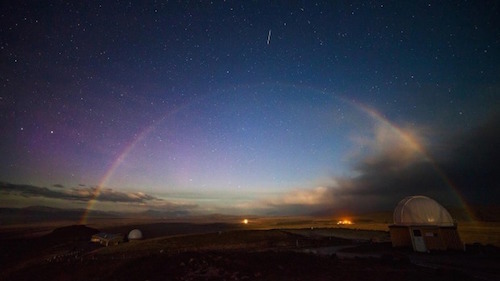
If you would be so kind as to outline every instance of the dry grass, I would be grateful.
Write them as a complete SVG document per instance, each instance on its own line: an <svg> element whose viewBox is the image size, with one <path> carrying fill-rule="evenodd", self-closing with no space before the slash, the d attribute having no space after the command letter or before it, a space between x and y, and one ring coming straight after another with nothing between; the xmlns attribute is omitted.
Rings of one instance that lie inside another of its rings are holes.
<svg viewBox="0 0 500 281"><path fill-rule="evenodd" d="M494 245L500 248L500 223L496 222L463 222L458 225L458 230L461 238L466 244L481 243L479 244L489 245L487 244Z"/></svg>
<svg viewBox="0 0 500 281"><path fill-rule="evenodd" d="M186 235L182 235L167 237L163 237L123 244L116 247L111 247L103 248L98 251L99 254L112 254L114 255L122 253L139 252L146 253L155 252L162 250L165 252L188 251L208 250L255 249L264 249L270 246L273 241L286 241L290 239L287 234L281 231L273 230L264 231L260 230L248 230L244 231L233 231L202 234Z"/></svg>
<svg viewBox="0 0 500 281"><path fill-rule="evenodd" d="M344 228L355 230L368 230L383 231L387 232L390 224L383 220L385 222L380 222L373 220L360 217L353 219L354 224L350 225L336 225L337 219L333 218L306 218L279 217L277 218L270 218L254 219L254 226L261 229L278 228L288 228L292 229L311 228ZM459 235L464 243L469 244L479 243L485 245L491 244L500 248L500 222L459 222L458 227ZM364 233L360 232L349 237L353 239L363 239ZM365 234L369 236L370 234Z"/></svg>
<svg viewBox="0 0 500 281"><path fill-rule="evenodd" d="M500 247L500 222L481 222L477 221L469 222L463 221L465 222L458 222L458 229L460 237L465 244L470 244L479 243L487 246L488 244ZM388 231L388 224L384 219L384 222L378 222L376 220L365 222L355 222L355 224L351 225L343 225L342 228L369 230ZM339 227L331 222L326 221L325 226L330 227ZM316 225L322 221L316 221ZM362 220L364 218L357 218Z"/></svg>
<svg viewBox="0 0 500 281"><path fill-rule="evenodd" d="M376 216L356 217L347 218L354 221L354 225L337 225L337 221L344 218L338 217L325 217L321 218L313 217L263 217L249 216L245 217L227 216L216 217L206 220L212 217L188 218L180 218L175 220L155 219L144 220L130 219L116 219L112 220L108 219L96 220L91 221L88 226L100 229L112 226L133 225L138 226L142 224L155 223L164 223L181 221L191 223L197 223L220 222L238 225L244 230L294 229L315 228L345 228L355 230L365 230L388 231L388 227L390 218L384 212ZM459 222L458 229L460 236L464 243L469 244L479 243L485 245L489 244L500 247L500 222ZM55 223L42 223L26 225L6 226L0 226L0 235L5 238L8 237L14 237L39 236L48 233L56 227L74 224L74 222L59 222ZM246 226L241 223L244 218L250 220Z"/></svg>

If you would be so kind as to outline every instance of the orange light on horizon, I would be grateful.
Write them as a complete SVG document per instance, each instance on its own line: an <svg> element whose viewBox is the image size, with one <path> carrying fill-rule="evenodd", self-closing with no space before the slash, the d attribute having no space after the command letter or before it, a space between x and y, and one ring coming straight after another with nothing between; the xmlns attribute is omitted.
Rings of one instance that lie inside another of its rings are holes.
<svg viewBox="0 0 500 281"><path fill-rule="evenodd" d="M339 225L350 225L354 223L350 220L344 219L342 220L340 220L336 223Z"/></svg>
<svg viewBox="0 0 500 281"><path fill-rule="evenodd" d="M244 223L242 224L248 224L249 220L248 222L248 219L244 219L242 222Z"/></svg>

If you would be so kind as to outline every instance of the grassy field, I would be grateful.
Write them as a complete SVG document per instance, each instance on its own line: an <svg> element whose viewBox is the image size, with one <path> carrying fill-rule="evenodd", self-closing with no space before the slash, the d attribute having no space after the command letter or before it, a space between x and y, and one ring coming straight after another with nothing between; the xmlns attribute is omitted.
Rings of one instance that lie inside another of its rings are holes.
<svg viewBox="0 0 500 281"><path fill-rule="evenodd" d="M247 227L255 229L269 229L276 228L276 229L289 228L343 228L365 230L388 231L388 227L391 223L391 218L381 215L375 218L369 217L357 217L351 218L354 224L350 225L337 225L337 221L343 218L322 218L300 217L260 217L250 218L250 223ZM458 229L461 239L467 244L481 243L485 245L490 244L500 247L500 222L464 221L458 221Z"/></svg>
<svg viewBox="0 0 500 281"><path fill-rule="evenodd" d="M166 280L249 280L253 279L272 280L284 279L291 280L404 280L408 276L421 276L414 279L436 280L498 280L498 248L482 246L488 244L499 245L500 223L459 223L459 230L463 240L470 246L465 253L440 253L432 255L418 255L407 249L396 249L391 246L387 222L375 222L367 219L343 218L354 220L352 225L337 225L337 218L285 217L249 217L220 217L209 219L203 218L176 220L147 220L99 221L99 227L92 228L80 225L63 226L45 235L33 237L22 234L33 229L44 230L48 225L27 226L17 229L4 229L4 235L10 243L0 243L0 280ZM135 228L142 229L145 239L108 247L89 242L91 234L102 231L126 233ZM368 255L364 258L351 258L355 255ZM483 276L483 279L476 279L471 276ZM369 241L385 243L365 243ZM469 245L476 243L484 245Z"/></svg>
<svg viewBox="0 0 500 281"><path fill-rule="evenodd" d="M307 237L334 237L342 239L368 240L378 242L389 242L388 223L362 222L349 225L337 225L335 220L298 218L266 218L251 218L246 226L242 224L238 231L240 235L234 235L233 231L222 231L205 235L198 234L163 237L141 241L140 248L135 245L126 245L119 249L103 249L102 253L118 251L128 252L127 247L139 248L143 251L162 249L176 251L180 249L200 250L221 249L263 249L267 247L294 247L297 241L289 234ZM465 244L475 244L492 245L500 247L500 223L468 222L458 224L459 235ZM273 241L280 241L281 245L276 245ZM263 232L251 230L269 230Z"/></svg>
<svg viewBox="0 0 500 281"><path fill-rule="evenodd" d="M164 223L181 222L192 224L223 223L237 226L237 228L242 230L259 229L263 230L274 229L334 228L343 228L357 230L363 230L388 231L388 226L391 220L386 214L382 214L375 217L371 216L367 217L349 217L355 223L351 225L337 225L337 221L344 218L333 218L325 217L321 218L313 217L264 217L250 216L244 217L228 216L187 218L167 219L147 219L143 220L125 219L121 219L111 220L107 219L91 221L88 226L103 230L112 232L121 227L127 230L131 225L139 228L143 225ZM486 245L494 245L500 248L500 222L458 222L458 229L460 236L464 243L469 244L479 243ZM57 227L74 224L74 222L60 222L56 223L43 223L37 224L4 226L0 227L0 236L4 237L35 236L46 234ZM243 219L248 219L248 224L243 224ZM358 231L357 235L367 235L359 232Z"/></svg>
<svg viewBox="0 0 500 281"><path fill-rule="evenodd" d="M488 245L488 244L500 247L500 222L465 222L458 225L458 229L461 239L467 244L479 243L481 244Z"/></svg>
<svg viewBox="0 0 500 281"><path fill-rule="evenodd" d="M479 243L485 245L492 245L500 247L500 223L496 222L458 222L458 228L459 234L462 240L466 244L470 244ZM342 225L342 228L356 229L363 230L371 230L388 231L388 225L390 225L386 223L370 222L362 222L349 225ZM332 227L340 227L335 225Z"/></svg>
<svg viewBox="0 0 500 281"><path fill-rule="evenodd" d="M353 219L354 224L348 225L337 225L337 219L323 218L306 218L308 217L298 218L287 217L277 218L268 217L266 218L255 218L249 222L251 222L248 227L259 229L282 228L344 228L356 230L363 230L388 231L389 224L386 219L382 222L372 221L368 219L358 218L360 220ZM479 243L485 245L492 245L500 247L500 222L486 222L475 221L471 222L458 222L458 230L461 238L465 244L470 244ZM358 233L358 235L364 235L359 233Z"/></svg>

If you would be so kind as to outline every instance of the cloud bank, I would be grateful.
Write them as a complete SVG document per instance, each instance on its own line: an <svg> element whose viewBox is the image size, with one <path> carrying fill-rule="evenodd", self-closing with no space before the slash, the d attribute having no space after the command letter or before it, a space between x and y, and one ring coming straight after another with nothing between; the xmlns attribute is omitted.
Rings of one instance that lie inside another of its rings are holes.
<svg viewBox="0 0 500 281"><path fill-rule="evenodd" d="M5 194L16 195L26 197L41 197L53 199L84 201L84 202L93 200L97 191L97 187L85 187L65 188L61 185L56 186L57 189L52 189L45 187L40 187L31 185L15 184L0 182L0 191ZM95 200L103 202L141 203L149 201L163 201L163 199L147 194L140 192L122 192L107 188L102 188L99 193L99 196Z"/></svg>
<svg viewBox="0 0 500 281"><path fill-rule="evenodd" d="M325 215L345 212L352 213L370 211L391 210L404 197L417 194L429 196L448 206L463 207L463 202L475 206L497 205L500 198L500 166L497 162L500 157L500 115L496 115L481 126L471 131L457 135L440 143L428 146L428 152L418 145L421 141L416 141L416 136L404 131L396 130L387 124L381 124L377 127L373 138L363 141L370 152L357 159L353 165L354 177L332 177L332 181L327 185L311 189L296 189L280 197L261 201L261 206L269 214L306 214Z"/></svg>

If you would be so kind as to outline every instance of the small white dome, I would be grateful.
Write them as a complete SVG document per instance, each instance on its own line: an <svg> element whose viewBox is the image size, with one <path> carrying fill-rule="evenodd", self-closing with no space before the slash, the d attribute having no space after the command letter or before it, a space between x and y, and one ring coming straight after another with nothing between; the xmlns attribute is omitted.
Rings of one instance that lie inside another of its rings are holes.
<svg viewBox="0 0 500 281"><path fill-rule="evenodd" d="M453 226L454 222L448 211L442 206L434 200L425 196L409 196L399 202L394 211L393 217L395 225L426 225L449 226Z"/></svg>
<svg viewBox="0 0 500 281"><path fill-rule="evenodd" d="M130 232L128 235L128 239L131 240L138 240L143 238L143 236L142 232L138 229L135 229L131 231Z"/></svg>

